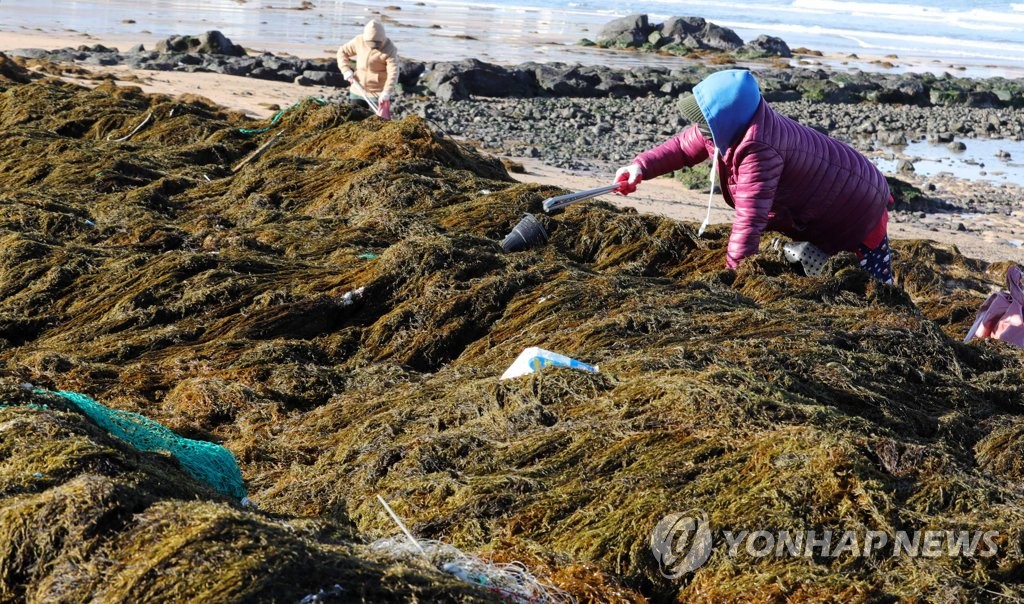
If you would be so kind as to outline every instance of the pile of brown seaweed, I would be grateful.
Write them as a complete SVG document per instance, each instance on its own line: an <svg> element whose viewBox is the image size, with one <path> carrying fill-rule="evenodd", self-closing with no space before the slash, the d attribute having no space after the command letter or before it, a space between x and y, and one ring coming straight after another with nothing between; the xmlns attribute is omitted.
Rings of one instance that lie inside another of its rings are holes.
<svg viewBox="0 0 1024 604"><path fill-rule="evenodd" d="M823 278L802 277L767 244L735 273L723 271L727 224L697 239L694 226L594 202L544 216L540 201L561 190L513 182L501 163L446 140L417 117L386 123L353 108L300 101L265 133L241 133L264 126L196 99L163 97L105 83L92 90L49 79L31 81L0 60L0 355L5 363L0 415L0 601L293 601L336 585L336 601L487 601L495 595L413 562L389 559L365 544L397 531L375 498L382 494L416 534L502 561L521 560L540 578L585 602L974 600L1019 592L1024 575L1016 530L1023 525L1024 352L999 342L959 343L980 302L1006 271L929 242L896 242L898 288L876 284L845 254L832 259ZM665 579L649 546L652 530L666 514L697 509L720 531L998 531L994 556L753 556L717 541L707 564L677 580ZM142 414L188 437L220 442L236 455L256 509L246 508L188 477L169 456L135 451L50 396L18 387L22 383L84 393L111 407ZM600 366L600 374L551 369L499 383L498 377L521 350L536 345ZM552 238L542 249L503 255L498 243L525 211L538 214ZM239 167L245 157L279 134L261 156Z"/></svg>

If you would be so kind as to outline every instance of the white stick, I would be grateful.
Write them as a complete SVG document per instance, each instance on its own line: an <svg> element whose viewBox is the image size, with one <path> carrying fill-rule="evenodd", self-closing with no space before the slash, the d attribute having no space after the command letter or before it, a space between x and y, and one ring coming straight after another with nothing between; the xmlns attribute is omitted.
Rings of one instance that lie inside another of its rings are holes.
<svg viewBox="0 0 1024 604"><path fill-rule="evenodd" d="M379 107L372 101L370 99L365 92L365 90L359 82L353 77L352 87L357 89L358 92L377 116L381 116L380 115Z"/></svg>
<svg viewBox="0 0 1024 604"><path fill-rule="evenodd" d="M372 101L361 91L362 96L369 106L374 112L378 117L380 114L378 106Z"/></svg>
<svg viewBox="0 0 1024 604"><path fill-rule="evenodd" d="M394 521L418 550L425 556L427 556L426 552L392 509L379 493L376 497Z"/></svg>
<svg viewBox="0 0 1024 604"><path fill-rule="evenodd" d="M147 124L153 115L151 111L141 123L128 134L120 138L112 140L114 142L122 142L127 140L131 137ZM108 134L107 140L111 140Z"/></svg>

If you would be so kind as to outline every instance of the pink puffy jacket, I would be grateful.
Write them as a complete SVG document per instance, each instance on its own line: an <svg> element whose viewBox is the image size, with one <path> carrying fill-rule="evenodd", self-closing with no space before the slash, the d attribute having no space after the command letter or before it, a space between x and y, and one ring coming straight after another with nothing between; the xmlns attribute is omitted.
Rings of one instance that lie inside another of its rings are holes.
<svg viewBox="0 0 1024 604"><path fill-rule="evenodd" d="M885 177L868 159L847 145L778 113L761 98L748 126L736 134L736 142L722 149L717 176L727 203L736 209L727 252L727 266L734 269L741 260L757 251L762 233L767 229L780 232L799 241L810 241L829 254L845 250L853 252L879 222L888 204L890 193ZM714 151L714 143L702 135L695 124L663 144L638 155L633 161L641 166L645 180L707 160Z"/></svg>

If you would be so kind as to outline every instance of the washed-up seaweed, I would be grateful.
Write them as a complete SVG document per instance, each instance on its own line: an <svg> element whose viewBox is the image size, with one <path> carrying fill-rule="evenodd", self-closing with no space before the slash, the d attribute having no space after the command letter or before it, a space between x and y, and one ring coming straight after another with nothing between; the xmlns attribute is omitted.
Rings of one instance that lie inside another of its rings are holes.
<svg viewBox="0 0 1024 604"><path fill-rule="evenodd" d="M338 601L470 601L495 597L423 565L384 559L365 545L396 532L375 498L382 494L416 534L501 563L522 562L540 579L583 602L688 601L969 601L1019 592L1023 566L1013 547L1022 519L1019 447L1024 352L1002 342L960 343L978 305L1001 281L1007 265L967 259L953 248L926 241L894 241L896 288L873 281L847 253L829 260L822 277L806 277L766 241L735 273L723 269L729 225L715 225L698 239L695 225L592 202L547 216L540 203L562 189L515 182L498 160L461 147L415 116L387 123L348 105L299 104L262 133L264 125L196 98L171 98L105 83L92 90L48 79L21 82L8 74L0 87L0 342L5 375L0 430L0 601L292 601L339 585ZM680 579L664 578L649 545L653 529L666 514L700 509L717 530L895 531L956 528L999 532L999 552L990 557L731 556L720 542L706 564ZM136 452L65 407L16 386L21 383L85 394L114 408L141 414L190 438L218 442L235 454L255 508L244 508L192 479L164 455ZM523 349L534 345L601 367L598 374L551 368L503 382L497 378ZM498 243L526 211L539 216L551 241L530 251L505 254ZM275 143L235 173L231 168L281 131ZM153 121L126 140L117 141L149 115Z"/></svg>

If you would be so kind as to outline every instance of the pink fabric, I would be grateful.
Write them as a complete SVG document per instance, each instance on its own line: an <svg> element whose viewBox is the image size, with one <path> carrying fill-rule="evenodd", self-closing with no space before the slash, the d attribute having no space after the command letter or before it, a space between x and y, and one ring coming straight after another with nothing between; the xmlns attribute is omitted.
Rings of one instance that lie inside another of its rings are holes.
<svg viewBox="0 0 1024 604"><path fill-rule="evenodd" d="M890 198L888 185L882 173L865 157L847 145L778 113L762 100L743 137L723 154L719 162L719 178L726 201L736 209L727 252L727 265L734 269L742 259L756 252L763 232L769 230L780 232L801 241L810 241L827 253L856 250L879 222ZM638 155L633 161L642 166L644 178L648 179L705 161L714 151L713 143L701 135L696 126L691 126L665 143Z"/></svg>
<svg viewBox="0 0 1024 604"><path fill-rule="evenodd" d="M966 335L964 343L976 338L993 338L1011 343L1024 348L1024 292L1021 281L1022 271L1020 266L1014 265L1007 272L1007 282L1008 292L999 292L991 294L981 307L974 323Z"/></svg>
<svg viewBox="0 0 1024 604"><path fill-rule="evenodd" d="M888 211L886 208L883 212L881 217L874 228L870 231L862 242L863 245L869 249L876 249L887 235Z"/></svg>

